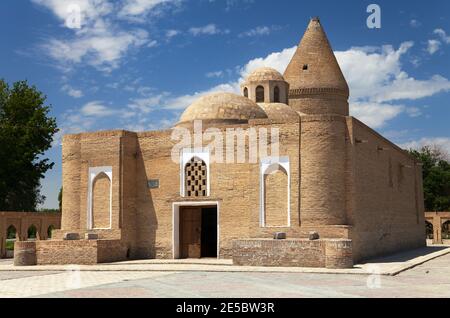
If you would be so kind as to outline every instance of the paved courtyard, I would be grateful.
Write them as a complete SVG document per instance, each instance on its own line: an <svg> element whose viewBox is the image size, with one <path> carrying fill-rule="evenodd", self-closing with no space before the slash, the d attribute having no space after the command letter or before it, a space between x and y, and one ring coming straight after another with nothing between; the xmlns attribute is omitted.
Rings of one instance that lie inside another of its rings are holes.
<svg viewBox="0 0 450 318"><path fill-rule="evenodd" d="M105 271L78 271L76 267L69 267L64 271L38 271L25 269L18 271L0 271L0 297L86 297L90 298L101 297L171 297L182 298L223 297L250 298L269 297L435 297L450 297L450 254L446 254L394 276L383 275L293 272L224 272L170 271L170 265L166 265L167 271L116 270L112 269ZM1 260L0 266L10 266L11 261Z"/></svg>

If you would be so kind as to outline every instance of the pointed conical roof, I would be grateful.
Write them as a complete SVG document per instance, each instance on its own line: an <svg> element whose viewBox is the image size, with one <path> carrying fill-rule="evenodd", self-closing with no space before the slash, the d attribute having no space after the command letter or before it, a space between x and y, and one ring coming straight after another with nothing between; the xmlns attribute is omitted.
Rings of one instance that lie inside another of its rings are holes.
<svg viewBox="0 0 450 318"><path fill-rule="evenodd" d="M318 18L313 18L310 23L293 57L284 74L285 79L290 85L291 90L310 89L324 89L337 90L341 93L349 95L349 88L337 61L327 37Z"/></svg>

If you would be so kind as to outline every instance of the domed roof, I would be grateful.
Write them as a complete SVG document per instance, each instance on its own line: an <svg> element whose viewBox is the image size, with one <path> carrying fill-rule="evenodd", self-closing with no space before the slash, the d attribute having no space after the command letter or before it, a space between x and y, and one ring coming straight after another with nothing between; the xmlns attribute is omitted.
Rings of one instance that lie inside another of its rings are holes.
<svg viewBox="0 0 450 318"><path fill-rule="evenodd" d="M246 82L253 82L272 81L285 81L285 80L282 74L276 70L272 68L268 67L261 67L263 68L259 68L254 71L247 77Z"/></svg>
<svg viewBox="0 0 450 318"><path fill-rule="evenodd" d="M207 123L230 124L235 124L246 123L251 119L267 119L267 116L263 110L256 103L245 97L230 93L213 93L200 98L187 108L182 115L178 126L187 124L197 120L207 121Z"/></svg>
<svg viewBox="0 0 450 318"><path fill-rule="evenodd" d="M259 103L258 105L264 110L270 120L281 123L290 122L297 122L299 119L299 114L289 106L285 104L281 103Z"/></svg>

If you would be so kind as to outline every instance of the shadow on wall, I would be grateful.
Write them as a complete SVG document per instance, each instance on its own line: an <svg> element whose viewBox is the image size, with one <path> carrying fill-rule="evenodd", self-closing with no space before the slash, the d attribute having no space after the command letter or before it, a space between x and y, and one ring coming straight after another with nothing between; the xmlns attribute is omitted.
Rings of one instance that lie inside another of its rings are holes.
<svg viewBox="0 0 450 318"><path fill-rule="evenodd" d="M157 253L156 250L156 232L158 228L158 220L157 220L155 208L151 192L147 185L149 178L147 174L144 159L144 155L138 142L137 147L136 178L136 218L137 222L136 226L137 230L137 249L136 258L147 259L151 259L156 258Z"/></svg>

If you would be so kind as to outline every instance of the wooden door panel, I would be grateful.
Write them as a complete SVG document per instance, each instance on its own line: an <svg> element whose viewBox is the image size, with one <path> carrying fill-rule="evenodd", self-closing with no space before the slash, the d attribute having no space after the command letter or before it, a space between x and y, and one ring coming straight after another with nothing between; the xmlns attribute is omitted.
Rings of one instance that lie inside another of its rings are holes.
<svg viewBox="0 0 450 318"><path fill-rule="evenodd" d="M181 258L201 258L201 208L183 208L181 211L180 223L181 251Z"/></svg>

